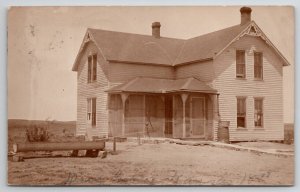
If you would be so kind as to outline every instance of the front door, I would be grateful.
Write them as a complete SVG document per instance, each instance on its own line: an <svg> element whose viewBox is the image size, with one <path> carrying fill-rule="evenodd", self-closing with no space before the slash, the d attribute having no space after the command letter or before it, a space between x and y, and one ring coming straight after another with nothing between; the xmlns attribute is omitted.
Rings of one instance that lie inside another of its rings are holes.
<svg viewBox="0 0 300 192"><path fill-rule="evenodd" d="M205 132L205 101L204 97L192 97L191 100L191 135L194 136L204 136Z"/></svg>

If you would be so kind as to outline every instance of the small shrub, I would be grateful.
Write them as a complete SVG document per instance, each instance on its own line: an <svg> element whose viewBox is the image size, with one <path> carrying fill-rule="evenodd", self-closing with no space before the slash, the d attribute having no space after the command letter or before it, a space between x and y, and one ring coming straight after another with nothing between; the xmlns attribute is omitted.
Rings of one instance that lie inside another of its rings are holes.
<svg viewBox="0 0 300 192"><path fill-rule="evenodd" d="M49 132L48 134L47 128L34 126L33 128L27 128L26 131L26 138L28 142L44 142L48 141L50 137L49 136Z"/></svg>

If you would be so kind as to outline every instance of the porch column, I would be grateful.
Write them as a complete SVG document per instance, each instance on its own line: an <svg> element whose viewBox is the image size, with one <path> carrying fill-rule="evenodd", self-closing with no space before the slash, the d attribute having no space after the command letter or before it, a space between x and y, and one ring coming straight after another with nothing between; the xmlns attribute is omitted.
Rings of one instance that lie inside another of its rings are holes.
<svg viewBox="0 0 300 192"><path fill-rule="evenodd" d="M143 114L144 112L143 117L143 133L142 134L144 138L146 131L146 95L143 95L143 110L144 110Z"/></svg>
<svg viewBox="0 0 300 192"><path fill-rule="evenodd" d="M220 117L219 106L219 94L214 95L210 96L213 98L213 140L216 141L217 141L217 134L219 126Z"/></svg>
<svg viewBox="0 0 300 192"><path fill-rule="evenodd" d="M187 93L183 93L182 92L181 97L183 104L183 138L187 137L186 136L186 116L185 112L186 110L185 111L186 105L186 101L188 97L188 94Z"/></svg>
<svg viewBox="0 0 300 192"><path fill-rule="evenodd" d="M219 105L219 94L217 94L216 97L216 115L218 122L220 120L220 116Z"/></svg>
<svg viewBox="0 0 300 192"><path fill-rule="evenodd" d="M122 111L123 109L122 114L122 136L125 136L125 107L126 101L129 95L130 94L125 93L121 93L122 105Z"/></svg>

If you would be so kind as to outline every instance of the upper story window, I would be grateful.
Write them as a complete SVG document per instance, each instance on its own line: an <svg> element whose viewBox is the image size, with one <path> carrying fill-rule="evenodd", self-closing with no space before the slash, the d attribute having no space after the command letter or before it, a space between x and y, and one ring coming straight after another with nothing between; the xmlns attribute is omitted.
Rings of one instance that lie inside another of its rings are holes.
<svg viewBox="0 0 300 192"><path fill-rule="evenodd" d="M263 56L262 52L254 52L254 78L257 79L263 79Z"/></svg>
<svg viewBox="0 0 300 192"><path fill-rule="evenodd" d="M236 53L236 77L239 78L244 78L246 77L245 62L245 50L237 50Z"/></svg>
<svg viewBox="0 0 300 192"><path fill-rule="evenodd" d="M92 55L88 56L88 83L89 83L93 82L97 80L97 54Z"/></svg>

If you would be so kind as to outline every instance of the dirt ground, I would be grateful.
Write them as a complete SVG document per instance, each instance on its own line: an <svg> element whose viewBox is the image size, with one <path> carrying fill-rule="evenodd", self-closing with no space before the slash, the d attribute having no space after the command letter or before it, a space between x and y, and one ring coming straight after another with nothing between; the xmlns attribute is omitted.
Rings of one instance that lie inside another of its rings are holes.
<svg viewBox="0 0 300 192"><path fill-rule="evenodd" d="M8 162L8 183L18 185L26 184L35 185L125 185L129 184L138 185L283 185L291 185L294 181L294 157L280 157L266 154L260 155L249 152L237 151L209 146L191 146L166 143L152 144L145 143L140 145L133 142L125 142L123 143L117 143L118 154L114 155L110 154L104 159L98 158L86 158L81 157L73 158L69 157L51 158L35 158L27 159L23 162ZM108 142L106 150L112 150L112 143Z"/></svg>
<svg viewBox="0 0 300 192"><path fill-rule="evenodd" d="M271 142L258 141L256 142L240 142L235 144L237 145L246 147L257 148L264 149L268 150L279 151L289 152L294 153L294 144L287 144Z"/></svg>

